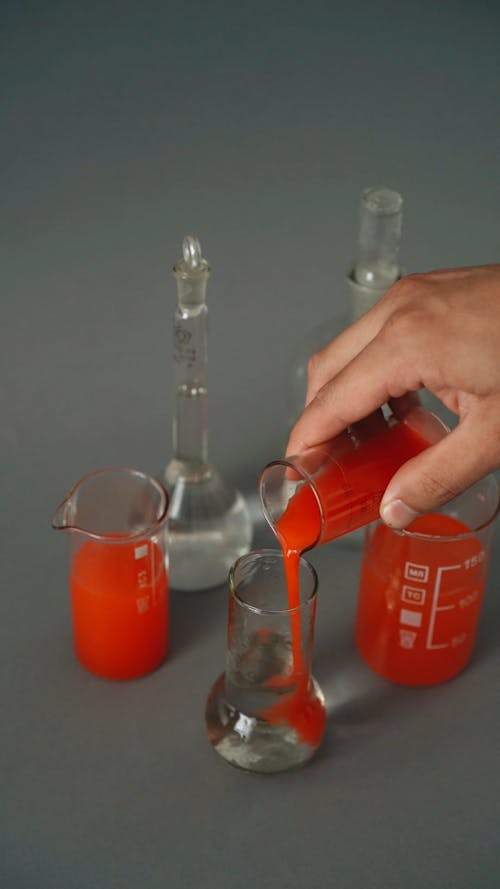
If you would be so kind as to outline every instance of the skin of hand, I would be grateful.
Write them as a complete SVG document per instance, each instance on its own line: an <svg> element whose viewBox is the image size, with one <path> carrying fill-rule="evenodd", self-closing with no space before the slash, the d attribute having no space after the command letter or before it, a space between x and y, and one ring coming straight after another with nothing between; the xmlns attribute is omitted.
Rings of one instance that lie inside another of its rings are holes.
<svg viewBox="0 0 500 889"><path fill-rule="evenodd" d="M403 465L392 478L385 492L380 509L381 518L391 527L404 528L419 514L431 510L448 501L488 473L500 468L500 264L410 275L397 282L371 310L309 360L306 408L290 433L286 455L298 454L333 437L387 402L398 416L405 415L418 400L418 390L425 387L459 417L458 425L449 435Z"/></svg>

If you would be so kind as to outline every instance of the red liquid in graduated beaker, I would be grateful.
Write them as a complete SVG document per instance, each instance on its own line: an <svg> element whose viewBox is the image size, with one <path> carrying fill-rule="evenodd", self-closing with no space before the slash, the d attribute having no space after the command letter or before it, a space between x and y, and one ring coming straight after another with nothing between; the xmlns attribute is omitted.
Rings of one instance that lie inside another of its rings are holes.
<svg viewBox="0 0 500 889"><path fill-rule="evenodd" d="M430 685L445 681L460 672L470 660L474 645L486 578L493 520L473 534L467 525L453 516L442 514L428 514L420 517L411 524L405 533L397 532L382 524L369 528L363 551L356 623L356 642L359 652L370 667L385 678L406 685Z"/></svg>
<svg viewBox="0 0 500 889"><path fill-rule="evenodd" d="M89 540L82 545L73 559L70 574L70 584L75 650L78 660L91 672L102 677L114 679L128 679L145 675L160 665L166 657L168 647L167 626L167 576L162 552L154 542L140 540L124 543L100 542Z"/></svg>

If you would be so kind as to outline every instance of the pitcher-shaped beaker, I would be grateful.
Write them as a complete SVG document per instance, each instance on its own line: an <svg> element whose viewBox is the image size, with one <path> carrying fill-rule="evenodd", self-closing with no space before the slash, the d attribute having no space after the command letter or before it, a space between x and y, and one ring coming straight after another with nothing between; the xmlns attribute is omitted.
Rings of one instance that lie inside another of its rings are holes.
<svg viewBox="0 0 500 889"><path fill-rule="evenodd" d="M114 679L130 679L149 673L160 665L166 657L168 645L168 583L166 563L164 526L167 518L168 496L161 484L141 471L125 468L111 468L90 473L79 481L56 510L51 524L54 529L69 532L70 552L69 581L75 650L77 658L84 667L98 676Z"/></svg>

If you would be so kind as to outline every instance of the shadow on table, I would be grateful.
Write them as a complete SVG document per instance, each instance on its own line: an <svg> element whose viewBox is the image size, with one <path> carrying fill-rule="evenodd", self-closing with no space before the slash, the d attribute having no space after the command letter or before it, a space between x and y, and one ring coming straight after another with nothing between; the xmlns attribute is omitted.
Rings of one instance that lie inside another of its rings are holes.
<svg viewBox="0 0 500 889"><path fill-rule="evenodd" d="M184 649L189 649L208 636L213 636L220 631L224 634L226 630L228 599L227 586L221 585L208 590L197 592L182 592L173 590L170 594L170 619L171 657L173 658Z"/></svg>
<svg viewBox="0 0 500 889"><path fill-rule="evenodd" d="M350 752L369 743L374 731L380 724L400 722L404 715L435 706L435 700L449 694L454 684L467 680L467 674L475 682L473 671L498 649L498 636L486 629L479 633L475 652L469 664L464 671L446 682L430 686L414 687L398 685L381 678L367 666L359 655L351 638L334 642L332 648L323 646L314 655L314 673L324 693L328 719L327 736L321 750L320 756L331 756Z"/></svg>

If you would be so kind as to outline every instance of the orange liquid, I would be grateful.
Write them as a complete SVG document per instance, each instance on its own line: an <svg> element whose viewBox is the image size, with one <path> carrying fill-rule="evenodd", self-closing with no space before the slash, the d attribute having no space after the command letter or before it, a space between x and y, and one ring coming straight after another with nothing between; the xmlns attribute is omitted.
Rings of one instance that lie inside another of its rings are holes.
<svg viewBox="0 0 500 889"><path fill-rule="evenodd" d="M351 433L342 433L331 444L330 458L315 476L315 483L323 514L322 518L317 499L310 486L305 484L298 488L276 526L275 530L283 552L290 610L300 605L299 564L301 553L320 542L326 542L364 525L376 519L382 496L390 479L403 462L428 447L429 443L413 429L404 423L388 422L379 410L354 426ZM301 616L299 611L290 615L292 647L294 691L264 714L268 720L286 721L294 728L302 739L317 744L324 730L325 718L324 710L317 701L311 702L308 674L303 661Z"/></svg>
<svg viewBox="0 0 500 889"><path fill-rule="evenodd" d="M353 427L349 444L346 432L333 441L331 456L333 462L328 462L314 480L323 513L323 525L320 542L324 543L363 526L377 519L382 496L391 478L402 464L428 447L429 443L419 433L403 422L388 422L379 411ZM307 538L313 530L310 517L306 535L293 516L291 528L287 510L280 520L280 535L286 534L289 546L292 542L295 548L302 546L302 551L308 546ZM306 498L305 509L310 512L310 493L306 495L299 491L295 497ZM298 505L293 510L295 516Z"/></svg>
<svg viewBox="0 0 500 889"><path fill-rule="evenodd" d="M461 541L442 541L431 543L394 534L386 525L379 525L375 530L365 550L362 565L356 625L356 642L359 651L370 667L389 680L407 685L430 685L447 680L462 670L471 658L483 595L485 580L485 562L481 542L473 536ZM448 516L430 514L418 518L408 529L426 534L449 535L467 533L469 529L462 523Z"/></svg>
<svg viewBox="0 0 500 889"><path fill-rule="evenodd" d="M132 543L105 543L89 540L78 550L71 565L70 580L74 641L77 658L90 672L102 677L114 679L130 679L149 673L161 664L166 657L168 645L167 620L168 598L168 584L162 553L159 547L150 541L136 541Z"/></svg>
<svg viewBox="0 0 500 889"><path fill-rule="evenodd" d="M274 687L290 686L290 692L282 695L277 703L266 709L261 715L272 725L287 724L294 729L301 742L316 747L320 742L325 729L326 717L324 707L314 693L310 681L309 667L303 660L302 617L301 610L290 613L293 668L291 676L284 680L280 677L273 677L267 682ZM302 528L308 536L317 536L319 524L319 513L314 496L309 488L302 488L302 498L293 497L288 506L287 515L289 525ZM299 575L300 551L291 548L278 526L277 532L284 555L284 563L287 586L289 609L296 609L300 604ZM304 509L308 494L310 495L309 509Z"/></svg>

